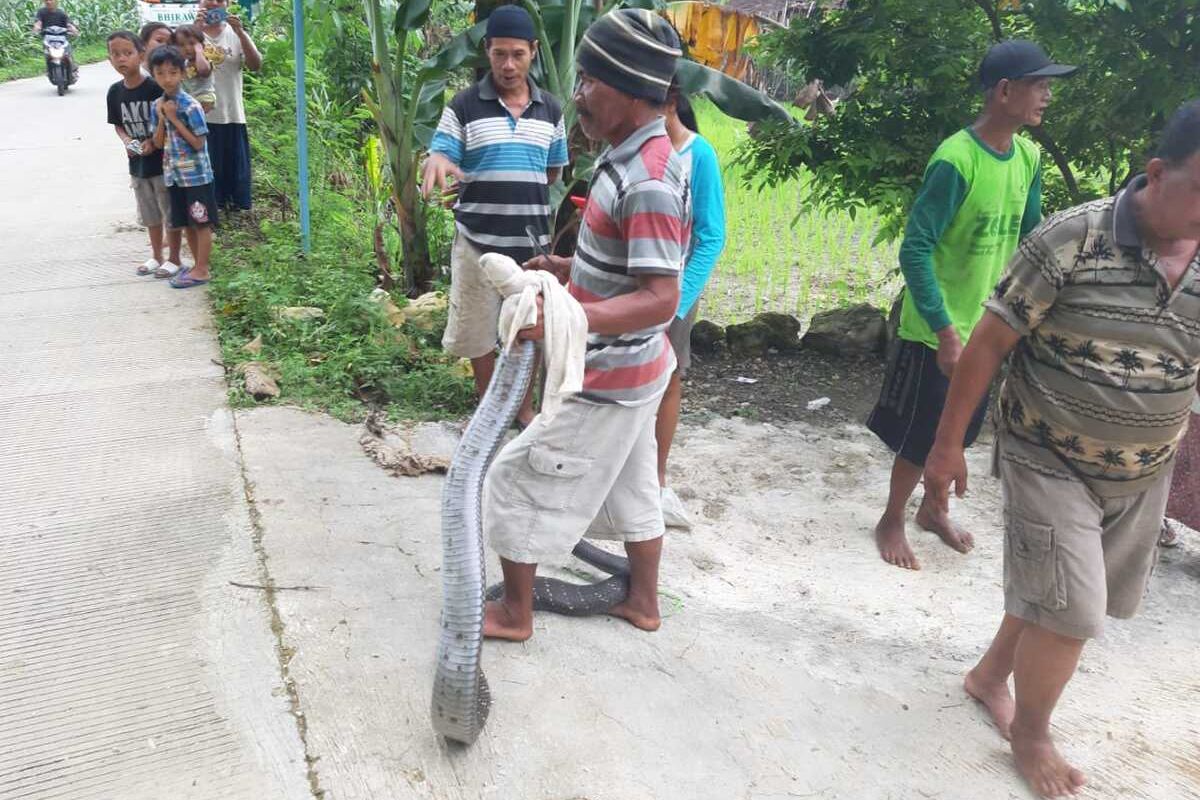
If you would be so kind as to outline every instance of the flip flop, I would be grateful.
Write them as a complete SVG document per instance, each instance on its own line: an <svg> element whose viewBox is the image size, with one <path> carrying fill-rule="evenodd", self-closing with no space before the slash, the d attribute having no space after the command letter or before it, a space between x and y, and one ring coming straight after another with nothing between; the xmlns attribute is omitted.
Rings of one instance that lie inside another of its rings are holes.
<svg viewBox="0 0 1200 800"><path fill-rule="evenodd" d="M155 278L168 278L173 277L180 272L184 268L177 264L165 260L154 272Z"/></svg>
<svg viewBox="0 0 1200 800"><path fill-rule="evenodd" d="M184 289L209 283L209 279L196 279L192 277L189 269L181 272L169 281L172 288L180 289Z"/></svg>

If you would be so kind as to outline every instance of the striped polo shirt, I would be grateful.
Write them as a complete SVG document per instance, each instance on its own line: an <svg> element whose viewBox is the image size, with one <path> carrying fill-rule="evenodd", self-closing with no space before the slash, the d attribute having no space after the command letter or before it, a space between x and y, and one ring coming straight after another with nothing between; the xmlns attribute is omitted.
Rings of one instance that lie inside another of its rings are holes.
<svg viewBox="0 0 1200 800"><path fill-rule="evenodd" d="M606 150L598 159L584 210L568 290L581 303L597 302L636 291L640 275L679 275L690 234L690 215L687 201L688 187L680 161L667 135L662 117L642 127L617 146ZM656 401L665 389L677 362L665 334L668 321L658 325L613 336L589 332L583 389L578 397L586 401L634 406Z"/></svg>
<svg viewBox="0 0 1200 800"><path fill-rule="evenodd" d="M1057 214L1024 239L986 307L1023 335L1014 351L999 403L1005 431L1001 457L1051 476L1082 481L1099 497L1120 497L1142 492L1163 476L1163 469L1172 461L1188 421L1200 363L1200 254L1192 261L1175 288L1169 284L1155 254L1140 240L1135 217L1135 196L1146 184L1143 176L1115 197L1090 203Z"/></svg>
<svg viewBox="0 0 1200 800"><path fill-rule="evenodd" d="M457 94L443 112L429 150L444 155L463 170L467 178L454 208L457 230L481 251L502 253L522 262L532 257L533 251L525 227L532 226L544 246L550 243L550 214L547 170L568 164L568 150L559 101L530 82L530 102L517 118L502 104L489 72L481 81Z"/></svg>

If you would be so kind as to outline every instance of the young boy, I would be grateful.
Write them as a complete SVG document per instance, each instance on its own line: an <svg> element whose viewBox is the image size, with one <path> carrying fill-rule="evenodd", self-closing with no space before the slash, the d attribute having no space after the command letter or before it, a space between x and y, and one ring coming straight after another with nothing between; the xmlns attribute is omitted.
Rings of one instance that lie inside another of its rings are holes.
<svg viewBox="0 0 1200 800"><path fill-rule="evenodd" d="M111 86L107 96L108 122L113 126L126 154L140 223L148 229L152 256L136 269L139 275L152 275L169 265L174 267L171 274L178 270L180 241L178 233L169 240L170 252L168 261L163 262L164 226L169 217L169 199L163 176L163 157L152 141L151 106L162 94L161 88L141 71L143 41L129 30L118 30L108 37L109 62L123 78Z"/></svg>
<svg viewBox="0 0 1200 800"><path fill-rule="evenodd" d="M1072 74L1077 68L1054 64L1036 43L1013 39L992 46L981 63L979 78L986 97L983 113L973 125L947 138L932 156L910 215L899 259L906 283L897 347L892 354L877 404L867 426L896 453L887 506L874 531L879 551L884 561L908 569L920 569L905 532L905 507L917 485L941 415L951 375L965 343L983 312L982 305L1018 244L1041 220L1040 155L1035 144L1016 134L1024 125L1038 126L1051 97L1050 79ZM927 493L916 516L917 525L938 535L949 546L964 554L974 546L972 536L952 523L947 513L933 504ZM967 446L975 440L987 411L984 397L966 431Z"/></svg>
<svg viewBox="0 0 1200 800"><path fill-rule="evenodd" d="M154 145L164 150L164 179L170 198L170 221L173 228L184 228L195 262L193 267L181 271L170 280L173 288L189 288L209 281L209 258L212 247L212 228L218 223L212 171L206 140L208 131L203 110L197 101L181 89L186 65L182 53L172 45L156 48L150 59L151 73L164 92L151 108Z"/></svg>

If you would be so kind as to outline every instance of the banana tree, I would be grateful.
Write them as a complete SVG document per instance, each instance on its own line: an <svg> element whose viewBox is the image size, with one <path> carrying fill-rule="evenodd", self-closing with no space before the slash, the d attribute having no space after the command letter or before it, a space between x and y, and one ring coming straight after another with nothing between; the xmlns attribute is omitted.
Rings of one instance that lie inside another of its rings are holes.
<svg viewBox="0 0 1200 800"><path fill-rule="evenodd" d="M485 64L480 51L487 24L483 20L451 40L433 57L420 63L414 55L421 43L420 31L429 19L432 0L362 0L371 37L373 92L364 91L364 100L377 122L391 176L392 196L400 234L405 278L409 291L423 291L437 275L430 260L426 232L426 209L418 193L419 164L423 149L428 147L444 105L448 77L457 67ZM534 76L542 86L563 101L564 123L569 132L578 118L571 97L576 81L575 51L586 29L598 16L623 7L664 8L660 0L612 0L600 7L591 0L519 0L533 19L539 42L539 57ZM684 92L708 96L724 113L747 122L773 118L790 121L792 117L768 96L718 71L683 58L678 70ZM587 180L591 161L587 154L578 153L573 178ZM552 194L556 205L566 192L560 184Z"/></svg>
<svg viewBox="0 0 1200 800"><path fill-rule="evenodd" d="M418 194L419 165L423 147L428 145L444 105L447 77L451 71L476 55L484 29L478 25L450 42L436 57L423 63L416 60L415 51L421 45L420 32L429 17L432 0L402 0L392 8L380 0L363 0L372 51L372 92L364 90L363 97L377 124L391 177L392 199L400 235L406 288L411 294L427 290L437 276L428 248L426 208Z"/></svg>

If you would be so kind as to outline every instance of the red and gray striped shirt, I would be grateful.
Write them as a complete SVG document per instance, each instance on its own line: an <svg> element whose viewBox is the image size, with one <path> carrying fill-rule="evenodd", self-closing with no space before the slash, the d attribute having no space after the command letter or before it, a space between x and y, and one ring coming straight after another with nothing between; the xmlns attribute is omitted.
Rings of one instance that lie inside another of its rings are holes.
<svg viewBox="0 0 1200 800"><path fill-rule="evenodd" d="M682 165L666 133L664 121L658 118L600 156L590 188L571 272L569 292L582 303L601 301L636 291L641 275L680 275L691 227L687 198L688 188ZM578 398L588 401L636 406L658 400L665 389L677 362L665 334L668 322L615 336L589 333L583 389Z"/></svg>

